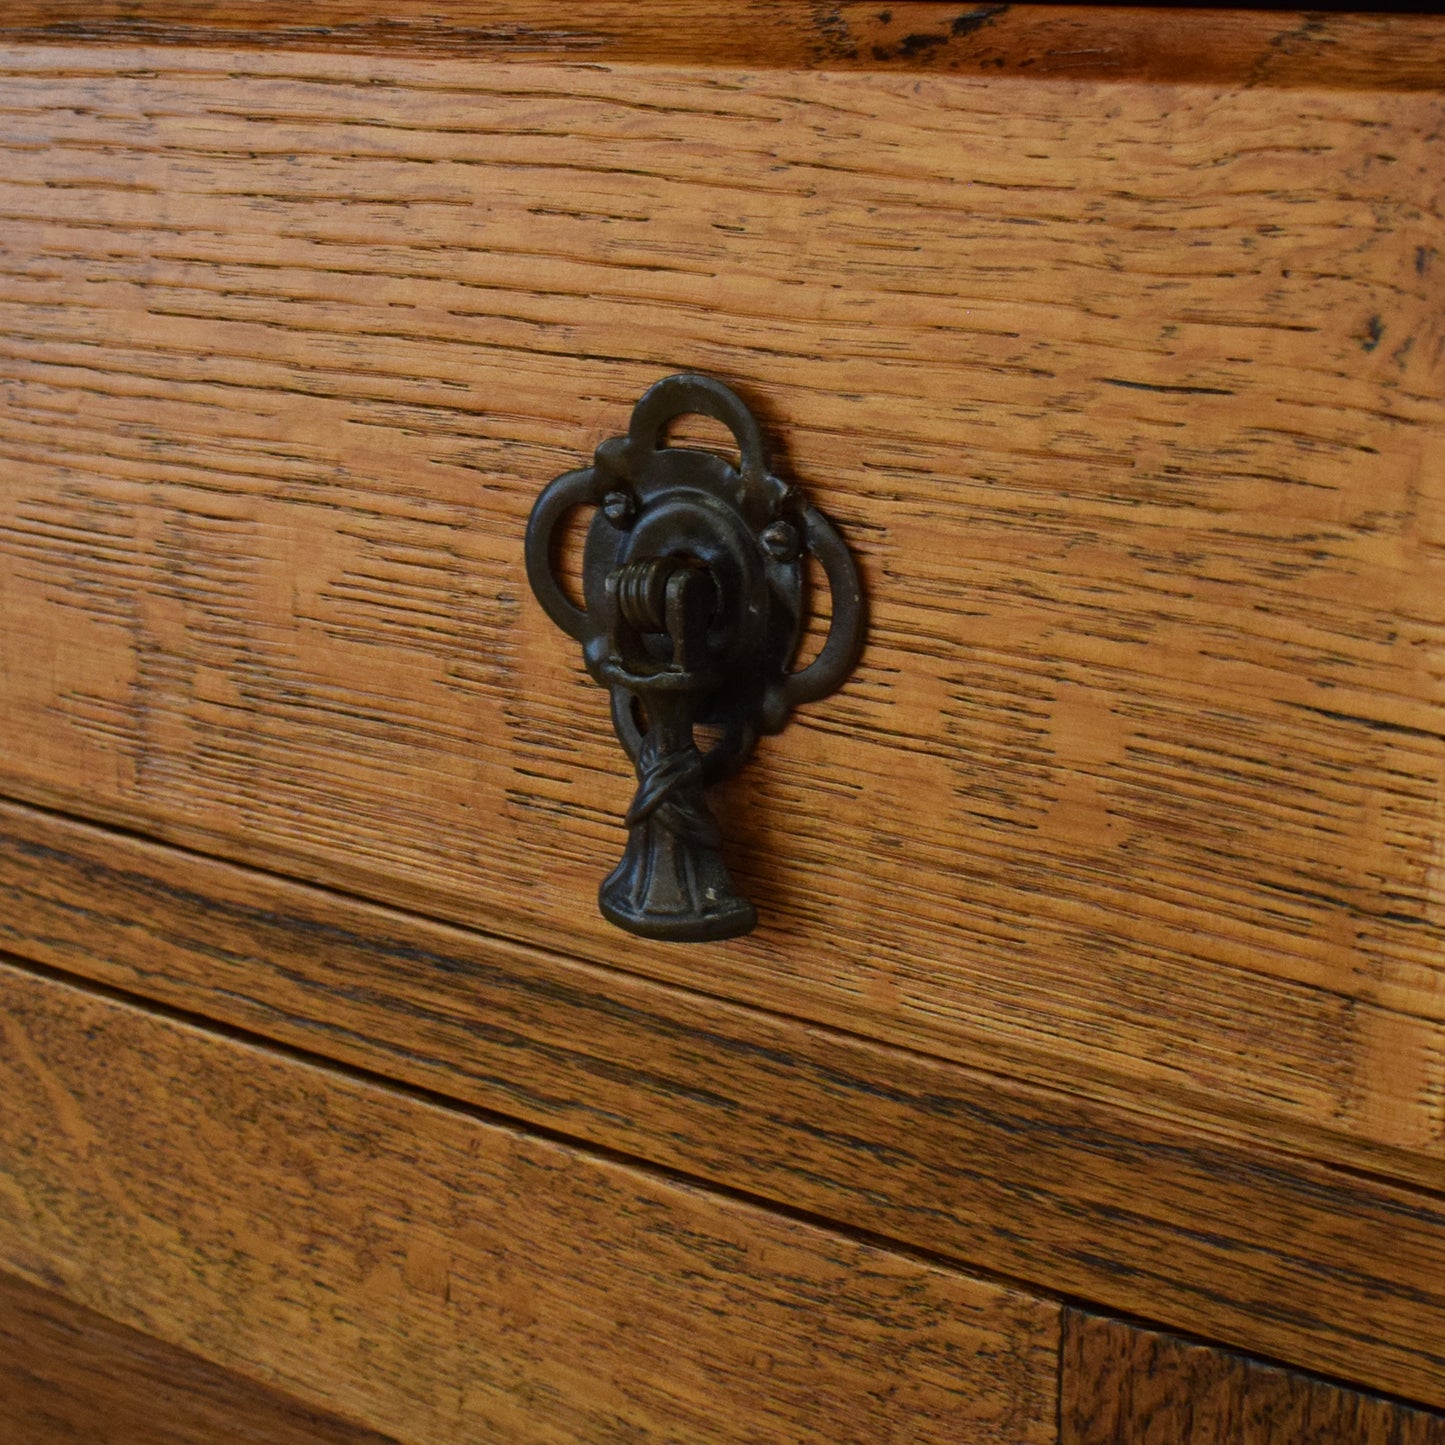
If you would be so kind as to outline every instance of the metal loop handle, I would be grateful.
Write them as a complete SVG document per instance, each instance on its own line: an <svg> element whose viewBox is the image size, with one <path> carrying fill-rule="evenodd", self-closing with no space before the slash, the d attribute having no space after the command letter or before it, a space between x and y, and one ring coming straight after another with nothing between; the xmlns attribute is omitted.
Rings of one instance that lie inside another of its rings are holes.
<svg viewBox="0 0 1445 1445"><path fill-rule="evenodd" d="M862 652L866 630L866 610L860 578L851 554L832 523L808 503L800 508L805 548L817 558L827 577L832 598L831 620L824 645L810 664L785 678L783 694L788 709L820 699L836 691L853 671Z"/></svg>
<svg viewBox="0 0 1445 1445"><path fill-rule="evenodd" d="M535 503L526 531L524 550L528 580L539 602L555 624L575 640L585 641L590 630L587 613L572 603L562 590L551 565L553 534L565 515L578 506L601 503L608 481L591 468L563 474L548 485Z"/></svg>

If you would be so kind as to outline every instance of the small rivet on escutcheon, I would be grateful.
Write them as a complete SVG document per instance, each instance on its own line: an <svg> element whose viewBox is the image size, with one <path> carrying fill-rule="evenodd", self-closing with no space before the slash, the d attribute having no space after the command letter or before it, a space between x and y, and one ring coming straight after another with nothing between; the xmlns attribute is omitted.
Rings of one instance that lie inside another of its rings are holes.
<svg viewBox="0 0 1445 1445"><path fill-rule="evenodd" d="M760 539L766 551L775 561L785 563L794 561L800 556L801 544L797 531L789 522L779 520L772 523L762 532Z"/></svg>
<svg viewBox="0 0 1445 1445"><path fill-rule="evenodd" d="M635 496L628 490L618 489L606 493L601 510L611 524L620 530L628 528L636 516L638 508Z"/></svg>

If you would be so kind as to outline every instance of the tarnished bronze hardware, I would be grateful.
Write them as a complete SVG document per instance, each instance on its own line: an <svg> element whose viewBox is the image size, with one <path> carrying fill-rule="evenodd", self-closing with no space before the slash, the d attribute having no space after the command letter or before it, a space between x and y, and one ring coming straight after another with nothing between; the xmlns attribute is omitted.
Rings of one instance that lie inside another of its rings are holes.
<svg viewBox="0 0 1445 1445"><path fill-rule="evenodd" d="M737 890L721 857L719 828L704 798L704 788L741 768L761 734L779 732L792 708L834 692L854 668L864 636L864 604L853 558L836 530L799 492L768 473L758 423L738 395L714 379L684 374L660 380L637 402L627 435L601 442L591 467L559 476L539 496L528 524L525 551L529 583L550 618L581 644L588 672L610 691L614 729L637 769L638 788L625 820L630 833L624 856L600 888L600 909L608 919L634 934L677 941L718 940L749 932L757 923L755 907ZM583 551L583 609L568 601L552 568L553 533L569 510L584 504L597 507ZM829 633L817 657L799 672L789 670L804 629L804 553L818 558L833 594ZM690 413L710 416L730 427L741 449L738 468L707 451L659 446L668 422ZM694 739L699 725L718 735L704 753Z"/></svg>

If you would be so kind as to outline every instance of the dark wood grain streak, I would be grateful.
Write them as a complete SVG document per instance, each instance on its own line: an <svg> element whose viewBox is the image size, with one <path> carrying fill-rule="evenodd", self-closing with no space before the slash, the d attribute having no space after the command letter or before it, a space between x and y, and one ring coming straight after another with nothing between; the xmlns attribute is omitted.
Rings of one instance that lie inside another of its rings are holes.
<svg viewBox="0 0 1445 1445"><path fill-rule="evenodd" d="M154 43L455 54L510 59L570 57L605 62L643 61L747 66L952 72L1000 78L1137 80L1358 89L1436 89L1445 60L1445 39L1429 17L1215 9L1182 13L1164 7L939 3L935 0L859 3L855 0L734 0L726 5L687 0L641 6L634 0L450 0L444 9L416 0L392 0L382 18L365 0L309 0L304 11L271 0L10 0L0 24L0 38L51 43Z"/></svg>
<svg viewBox="0 0 1445 1445"><path fill-rule="evenodd" d="M1445 334L1440 307L1442 100L1432 94L1023 81L1000 88L966 76L501 62L391 54L17 46L0 75L0 790L389 903L962 1062L1445 1188L1445 727ZM844 528L867 575L873 636L850 686L797 718L718 799L739 874L764 916L756 936L698 953L625 938L597 916L595 888L620 851L630 772L576 653L532 602L521 569L524 518L540 487L618 429L646 384L682 365L735 380L770 421L782 463Z"/></svg>
<svg viewBox="0 0 1445 1445"><path fill-rule="evenodd" d="M1071 1309L1066 1311L1061 1366L1061 1445L1445 1445L1445 1417L1232 1353Z"/></svg>
<svg viewBox="0 0 1445 1445"><path fill-rule="evenodd" d="M0 805L0 945L42 963L653 1162L994 1271L1386 1389L1445 1403L1445 1358L1437 1325L1445 1315L1445 1201L1241 1142L1163 1126L1146 1114L1115 1109L493 939L13 805Z"/></svg>
<svg viewBox="0 0 1445 1445"><path fill-rule="evenodd" d="M1059 1308L1028 1295L463 1113L412 1095L0 964L0 1263L132 1326L397 1437L440 1445L623 1442L935 1442L946 1445L1051 1445L1056 1431Z"/></svg>
<svg viewBox="0 0 1445 1445"><path fill-rule="evenodd" d="M396 1445L392 1439L328 1416L188 1353L120 1325L55 1294L0 1273L0 1438L8 1445Z"/></svg>

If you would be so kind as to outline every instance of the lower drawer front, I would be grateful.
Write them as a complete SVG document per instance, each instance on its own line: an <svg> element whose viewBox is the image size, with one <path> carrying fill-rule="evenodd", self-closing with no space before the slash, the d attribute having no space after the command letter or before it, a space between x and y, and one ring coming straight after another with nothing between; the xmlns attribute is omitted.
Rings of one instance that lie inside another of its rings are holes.
<svg viewBox="0 0 1445 1445"><path fill-rule="evenodd" d="M973 1442L1026 1445L1056 1438L1058 1306L426 1101L1 964L0 1265L123 1322L399 1439L420 1442L741 1441Z"/></svg>
<svg viewBox="0 0 1445 1445"><path fill-rule="evenodd" d="M1445 1417L1212 1347L1071 1309L1065 1311L1059 1419L1062 1445L1445 1445Z"/></svg>
<svg viewBox="0 0 1445 1445"><path fill-rule="evenodd" d="M475 1442L945 1442L978 1445L1445 1445L1445 1416L1037 1298L521 1132L431 1101L0 962L0 1090L0 1437L9 1445L240 1445L460 1445Z"/></svg>
<svg viewBox="0 0 1445 1445"><path fill-rule="evenodd" d="M243 1445L398 1445L394 1439L302 1405L279 1392L107 1319L54 1293L0 1273L0 1439L7 1445Z"/></svg>
<svg viewBox="0 0 1445 1445"><path fill-rule="evenodd" d="M997 1275L1388 1392L1445 1406L1440 1320L1445 1319L1445 1200L1269 1148L1194 1132L1136 1112L1012 1081L504 942L111 830L0 801L0 947L35 963L490 1112L541 1130L955 1261L963 1270Z"/></svg>

